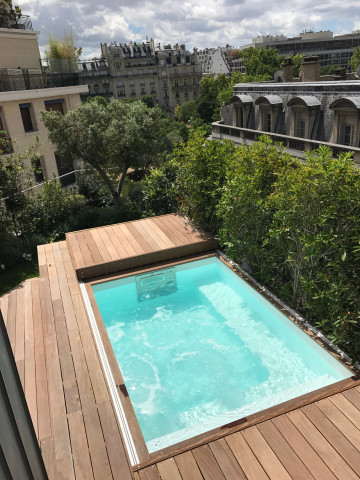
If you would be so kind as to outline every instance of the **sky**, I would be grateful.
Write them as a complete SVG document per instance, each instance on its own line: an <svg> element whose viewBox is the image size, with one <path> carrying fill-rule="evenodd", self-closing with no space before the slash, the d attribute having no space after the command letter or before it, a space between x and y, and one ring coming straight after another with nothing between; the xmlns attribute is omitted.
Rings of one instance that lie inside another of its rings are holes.
<svg viewBox="0 0 360 480"><path fill-rule="evenodd" d="M155 1L141 0L14 0L13 4L19 4L23 14L31 15L34 29L40 31L39 44L42 55L50 34L60 37L66 32L72 31L76 46L83 49L82 58L93 58L100 55L100 43L122 43L132 41L140 42L152 38L158 43L165 44L185 43L188 49L230 45L236 48L251 43L251 39L259 35L279 35L294 36L305 30L332 30L335 34L350 33L354 30L360 30L360 0L279 0L272 2L268 0L162 0Z"/></svg>

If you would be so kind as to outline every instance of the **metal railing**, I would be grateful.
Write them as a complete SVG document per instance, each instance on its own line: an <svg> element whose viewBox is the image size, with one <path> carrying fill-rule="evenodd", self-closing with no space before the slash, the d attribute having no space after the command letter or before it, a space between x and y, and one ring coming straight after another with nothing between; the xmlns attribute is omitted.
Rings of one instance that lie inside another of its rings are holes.
<svg viewBox="0 0 360 480"><path fill-rule="evenodd" d="M303 157L305 152L314 150L318 148L322 145L327 146L332 150L333 156L337 156L339 153L346 152L351 152L356 163L360 164L360 148L327 142L314 140L269 132L238 127L226 125L221 122L214 122L212 125L212 133L211 137L218 140L229 139L234 141L237 143L250 143L257 140L262 135L266 135L276 142L281 142L287 149L291 150L291 153L298 152L297 156Z"/></svg>

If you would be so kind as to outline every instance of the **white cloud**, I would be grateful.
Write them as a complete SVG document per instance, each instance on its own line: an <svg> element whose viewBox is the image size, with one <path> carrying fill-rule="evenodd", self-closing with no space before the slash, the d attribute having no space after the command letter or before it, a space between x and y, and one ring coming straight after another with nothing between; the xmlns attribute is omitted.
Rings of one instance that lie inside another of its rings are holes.
<svg viewBox="0 0 360 480"><path fill-rule="evenodd" d="M348 2L344 0L330 0L326 1L312 0L281 0L271 3L260 0L181 0L177 2L166 0L155 2L148 0L79 0L72 2L61 0L23 0L19 2L24 14L30 14L33 21L34 29L41 31L40 44L45 46L49 33L61 36L65 29L72 28L77 45L82 46L85 55L100 55L100 42L116 42L141 41L147 36L157 42L168 43L185 42L188 48L195 46L199 48L230 44L236 47L250 43L252 38L258 35L274 34L296 35L301 31L312 28L318 30L331 29L336 33L348 33L355 29L360 29L359 2Z"/></svg>

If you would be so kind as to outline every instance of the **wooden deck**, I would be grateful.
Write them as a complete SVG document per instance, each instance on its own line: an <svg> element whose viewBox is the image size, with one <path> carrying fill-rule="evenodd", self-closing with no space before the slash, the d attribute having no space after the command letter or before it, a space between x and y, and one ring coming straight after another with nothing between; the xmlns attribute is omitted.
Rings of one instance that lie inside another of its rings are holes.
<svg viewBox="0 0 360 480"><path fill-rule="evenodd" d="M193 228L189 222L177 215L171 214L113 225L68 233L66 239L75 270L79 279L92 278L98 276L179 257L202 252L216 248L217 244L214 238Z"/></svg>
<svg viewBox="0 0 360 480"><path fill-rule="evenodd" d="M67 243L64 241L39 247L40 278L29 280L0 299L1 307L35 430L50 479L189 480L295 479L344 480L360 478L360 385L358 380L322 397L305 400L301 406L292 405L281 409L274 408L264 416L236 425L213 438L190 445L134 468L130 467L82 299L76 273Z"/></svg>

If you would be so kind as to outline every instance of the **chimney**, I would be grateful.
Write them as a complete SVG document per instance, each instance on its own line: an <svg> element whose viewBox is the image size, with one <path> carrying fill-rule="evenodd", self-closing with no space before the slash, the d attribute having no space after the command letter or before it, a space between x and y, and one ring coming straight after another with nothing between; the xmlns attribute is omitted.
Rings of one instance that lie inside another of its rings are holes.
<svg viewBox="0 0 360 480"><path fill-rule="evenodd" d="M293 78L293 66L292 59L290 58L285 58L283 62L282 71L282 82L292 82Z"/></svg>
<svg viewBox="0 0 360 480"><path fill-rule="evenodd" d="M315 82L320 80L320 63L317 56L308 56L306 57L305 57L302 64L302 68L300 74L300 78L302 82Z"/></svg>

